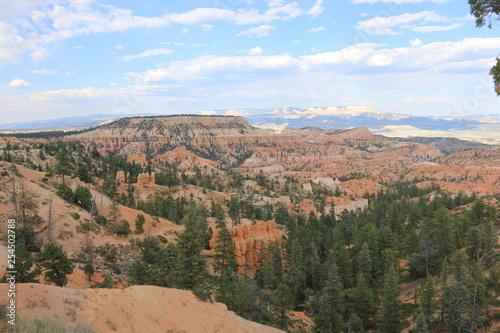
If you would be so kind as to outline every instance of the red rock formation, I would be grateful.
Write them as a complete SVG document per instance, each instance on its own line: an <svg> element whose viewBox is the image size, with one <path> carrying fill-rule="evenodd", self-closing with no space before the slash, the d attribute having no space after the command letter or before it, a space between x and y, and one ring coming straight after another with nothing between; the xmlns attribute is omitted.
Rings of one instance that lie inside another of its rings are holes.
<svg viewBox="0 0 500 333"><path fill-rule="evenodd" d="M230 228L235 246L235 255L241 271L247 268L252 269L257 268L260 255L260 250L263 244L266 244L270 242L281 242L282 236L282 232L277 229L277 225L275 221L270 221L266 222L259 222L253 225L249 224L240 225ZM210 242L210 248L215 249L218 232L215 231Z"/></svg>
<svg viewBox="0 0 500 333"><path fill-rule="evenodd" d="M138 185L153 184L155 183L155 173L153 172L152 171L151 175L148 173L140 173L138 176L137 183Z"/></svg>

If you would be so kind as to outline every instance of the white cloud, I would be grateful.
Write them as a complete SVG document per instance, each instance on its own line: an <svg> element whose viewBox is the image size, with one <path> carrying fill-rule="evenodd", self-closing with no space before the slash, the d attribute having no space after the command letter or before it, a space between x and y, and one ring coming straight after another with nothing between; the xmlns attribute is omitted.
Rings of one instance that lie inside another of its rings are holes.
<svg viewBox="0 0 500 333"><path fill-rule="evenodd" d="M148 49L150 50L146 50L139 54L135 55L127 55L123 57L123 61L128 61L140 58L163 55L168 55L173 53L173 51L169 49Z"/></svg>
<svg viewBox="0 0 500 333"><path fill-rule="evenodd" d="M124 46L122 45L117 45L113 48L116 50L120 50L124 49Z"/></svg>
<svg viewBox="0 0 500 333"><path fill-rule="evenodd" d="M31 85L31 84L21 79L13 79L9 84L10 87L30 87Z"/></svg>
<svg viewBox="0 0 500 333"><path fill-rule="evenodd" d="M311 33L315 33L326 30L326 28L325 28L321 26L320 27L314 28L306 32Z"/></svg>
<svg viewBox="0 0 500 333"><path fill-rule="evenodd" d="M203 56L187 61L173 61L163 68L154 69L138 74L133 74L138 84L146 85L165 82L171 85L195 84L202 85L205 80L218 80L227 84L237 79L238 81L266 79L271 76L280 77L303 75L317 75L323 72L362 75L369 76L384 73L400 73L453 71L459 73L462 68L464 73L477 72L485 72L484 64L490 64L492 54L495 55L500 47L500 38L467 38L457 42L440 42L425 44L417 40L412 41L413 46L409 47L389 48L383 45L372 43L367 43L348 46L340 51L319 53L298 57L293 57L287 54L268 56L261 55L237 56L226 56L220 57L212 55Z"/></svg>
<svg viewBox="0 0 500 333"><path fill-rule="evenodd" d="M422 45L422 41L420 39L416 38L411 40L410 41L410 45L416 47L417 47Z"/></svg>
<svg viewBox="0 0 500 333"><path fill-rule="evenodd" d="M463 26L463 23L454 23L454 24L443 26L427 26L415 27L411 29L416 32L427 33L435 32L446 31L457 29Z"/></svg>
<svg viewBox="0 0 500 333"><path fill-rule="evenodd" d="M268 25L260 25L260 26L243 31L238 34L238 36L242 36L255 37L259 38L262 37L269 36L271 32L272 31L276 29L275 27Z"/></svg>
<svg viewBox="0 0 500 333"><path fill-rule="evenodd" d="M28 72L31 73L42 75L57 75L58 73L58 71L56 70L45 69L42 69L38 70L33 70Z"/></svg>
<svg viewBox="0 0 500 333"><path fill-rule="evenodd" d="M369 35L385 35L398 34L399 32L393 30L392 28L403 25L408 26L408 24L417 21L421 23L434 22L445 22L449 19L432 11L422 11L422 12L410 14L411 13L405 13L397 16L381 17L376 17L363 21L357 23L355 27L358 30L363 30Z"/></svg>
<svg viewBox="0 0 500 333"><path fill-rule="evenodd" d="M256 55L261 54L263 53L263 49L259 46L253 48L249 50L248 49L248 54L251 55Z"/></svg>
<svg viewBox="0 0 500 333"><path fill-rule="evenodd" d="M49 54L47 50L48 49L43 48L39 48L31 53L31 56L34 61L37 62L44 58L45 57Z"/></svg>
<svg viewBox="0 0 500 333"><path fill-rule="evenodd" d="M385 3L406 4L419 3L427 1L435 3L439 3L439 4L447 2L453 0L352 0L352 3L356 4L363 3L367 3L372 4L380 2Z"/></svg>
<svg viewBox="0 0 500 333"><path fill-rule="evenodd" d="M270 23L274 21L283 21L293 19L304 13L296 2L280 1L269 1L267 10L260 11L252 7L244 9L240 8L232 10L216 8L199 8L179 13L167 13L160 16L149 17L134 15L132 10L119 8L111 5L100 5L91 0L62 1L58 0L20 0L8 8L19 6L14 12L22 11L27 16L17 18L16 27L0 21L0 64L7 64L16 61L27 52L31 52L33 60L38 61L49 53L42 45L82 35L126 31L132 29L145 28L149 29L165 27L172 24L191 25L199 25L205 32L214 28L207 22L226 22L237 25L248 25ZM250 31L249 35L261 36L269 34L271 30L263 28L254 32ZM185 33L189 32L188 27L183 27L181 31ZM248 5L253 5L254 1L243 1Z"/></svg>
<svg viewBox="0 0 500 333"><path fill-rule="evenodd" d="M18 29L4 22L0 22L0 66L15 62L25 53L33 49L35 45L31 42L22 37Z"/></svg>
<svg viewBox="0 0 500 333"><path fill-rule="evenodd" d="M323 13L324 7L323 9L322 3L323 5L323 0L317 0L316 2L310 10L309 9L308 15L313 16L311 17L316 17Z"/></svg>

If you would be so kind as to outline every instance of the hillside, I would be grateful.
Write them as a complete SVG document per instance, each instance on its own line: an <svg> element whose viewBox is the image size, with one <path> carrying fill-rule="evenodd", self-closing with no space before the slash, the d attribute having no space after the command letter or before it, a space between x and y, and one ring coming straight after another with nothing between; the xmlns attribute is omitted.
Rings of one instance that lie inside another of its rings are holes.
<svg viewBox="0 0 500 333"><path fill-rule="evenodd" d="M17 311L22 320L31 321L38 319L43 321L64 322L93 330L93 332L108 333L118 332L123 333L141 332L162 333L167 332L232 333L236 332L257 333L276 333L284 331L245 320L227 309L224 304L199 301L191 292L187 291L148 286L134 286L123 290L109 289L91 289L75 290L53 286L34 284L19 284L17 289L18 295ZM0 303L6 303L7 284L0 284Z"/></svg>
<svg viewBox="0 0 500 333"><path fill-rule="evenodd" d="M112 306L98 325L129 329L134 323L118 319L122 310L134 317L136 302L144 305L144 313L168 312L174 297L193 299L191 291L199 298L223 303L242 318L294 332L331 331L331 325L341 325L344 331L361 324L367 332L378 328L386 300L385 284L391 281L400 303L399 332L409 332L417 323L416 317L425 305L419 294L423 287L434 289L434 297L447 313L442 322L434 305L424 308L434 316L429 322L433 332L455 330L455 319L475 312L476 319L467 321L477 331L495 323L495 311L500 291L497 281L500 220L500 148L496 146L447 154L435 147L422 143L391 140L376 136L365 126L341 131L315 128L287 129L280 133L253 127L242 117L197 116L130 117L61 139L0 137L0 220L18 219L17 231L33 267L42 268L44 248L54 242L69 259L74 268L61 283L42 272L36 278L44 285L62 284L71 289L29 285L30 289L46 290L79 300L93 312L91 303L107 299L122 305L117 314ZM233 319L245 330L254 331L254 325L235 317L222 306L200 301L191 312ZM223 320L201 322L201 326L186 328L182 314L179 323L152 317L175 330L198 331ZM50 316L33 303L23 308L27 317L38 312L44 317ZM83 327L89 322L75 310L69 319ZM483 293L473 309L471 296L474 284ZM6 228L3 224L0 254L7 256ZM459 301L466 303L460 311L449 305ZM446 276L449 284L443 285L439 277ZM50 307L60 307L60 299Z"/></svg>

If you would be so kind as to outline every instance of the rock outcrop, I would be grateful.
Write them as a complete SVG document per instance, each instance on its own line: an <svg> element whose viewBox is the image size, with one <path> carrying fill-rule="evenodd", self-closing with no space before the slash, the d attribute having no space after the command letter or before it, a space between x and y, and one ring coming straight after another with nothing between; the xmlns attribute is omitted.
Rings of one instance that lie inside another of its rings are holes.
<svg viewBox="0 0 500 333"><path fill-rule="evenodd" d="M263 244L266 244L272 242L281 242L282 238L282 232L277 229L277 225L275 221L269 221L267 222L259 222L253 225L251 223L239 225L231 228L230 229L235 246L235 255L241 271L245 271L246 268L251 269L257 268L260 256L260 250ZM215 249L217 236L217 231L215 231L210 242L211 249Z"/></svg>

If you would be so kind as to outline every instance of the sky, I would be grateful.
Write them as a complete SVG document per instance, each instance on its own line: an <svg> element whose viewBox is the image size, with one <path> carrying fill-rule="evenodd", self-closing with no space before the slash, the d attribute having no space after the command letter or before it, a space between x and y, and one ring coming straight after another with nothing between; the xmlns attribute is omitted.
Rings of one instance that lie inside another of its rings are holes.
<svg viewBox="0 0 500 333"><path fill-rule="evenodd" d="M208 0L165 1L57 0L0 0L0 124L94 114L169 114L206 112L212 110L296 107L368 106L380 112L449 117L500 113L500 99L495 94L489 71L500 51L500 24L493 20L493 28L477 27L465 0Z"/></svg>

